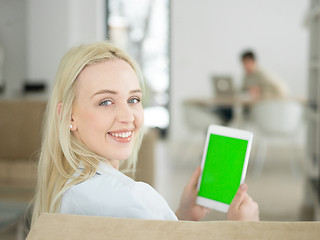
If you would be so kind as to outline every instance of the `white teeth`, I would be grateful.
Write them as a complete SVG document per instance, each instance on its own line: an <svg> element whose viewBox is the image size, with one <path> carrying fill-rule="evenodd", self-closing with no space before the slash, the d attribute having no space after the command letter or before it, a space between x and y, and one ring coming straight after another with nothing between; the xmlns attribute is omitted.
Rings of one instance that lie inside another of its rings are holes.
<svg viewBox="0 0 320 240"><path fill-rule="evenodd" d="M112 136L122 138L127 138L132 135L132 132L123 132L121 133L110 133Z"/></svg>

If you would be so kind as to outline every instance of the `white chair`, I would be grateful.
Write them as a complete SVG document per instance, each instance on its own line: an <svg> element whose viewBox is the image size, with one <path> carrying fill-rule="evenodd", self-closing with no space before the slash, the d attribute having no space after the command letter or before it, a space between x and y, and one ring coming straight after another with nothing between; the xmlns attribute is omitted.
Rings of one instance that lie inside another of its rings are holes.
<svg viewBox="0 0 320 240"><path fill-rule="evenodd" d="M297 155L293 153L295 149L294 142L301 123L302 122L303 110L302 104L297 101L286 99L272 99L260 101L253 106L252 111L252 117L253 121L257 126L260 133L260 138L258 144L258 150L255 161L253 171L253 176L260 176L266 156L268 144L268 140L272 137L283 138L287 140L292 144L293 148L291 152L292 154L292 170L294 175L297 175L297 163L296 159Z"/></svg>
<svg viewBox="0 0 320 240"><path fill-rule="evenodd" d="M185 121L188 126L190 129L201 133L202 134L206 133L207 129L210 124L222 124L222 120L215 113L209 109L205 107L196 106L184 104L183 107Z"/></svg>
<svg viewBox="0 0 320 240"><path fill-rule="evenodd" d="M189 161L192 162L196 159L200 160L202 155L203 147L207 130L209 125L214 124L221 124L222 122L220 118L213 112L208 108L185 103L184 103L182 107L184 121L186 125L187 129L183 134L185 134L183 142L181 144L179 154L181 159L184 163Z"/></svg>

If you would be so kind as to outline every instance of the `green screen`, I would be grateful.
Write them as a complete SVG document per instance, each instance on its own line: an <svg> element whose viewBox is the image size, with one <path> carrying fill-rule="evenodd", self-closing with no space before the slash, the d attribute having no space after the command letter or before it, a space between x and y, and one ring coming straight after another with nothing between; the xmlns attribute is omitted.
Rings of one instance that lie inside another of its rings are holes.
<svg viewBox="0 0 320 240"><path fill-rule="evenodd" d="M207 198L228 204L230 204L234 197L238 189L240 183L246 152L248 141L246 140L211 134L209 140L206 159L203 171L201 183L198 195Z"/></svg>

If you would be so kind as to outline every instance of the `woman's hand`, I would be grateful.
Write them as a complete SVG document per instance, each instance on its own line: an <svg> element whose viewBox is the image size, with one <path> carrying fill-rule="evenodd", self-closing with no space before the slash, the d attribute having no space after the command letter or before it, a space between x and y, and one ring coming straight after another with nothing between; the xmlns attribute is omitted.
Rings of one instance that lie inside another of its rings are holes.
<svg viewBox="0 0 320 240"><path fill-rule="evenodd" d="M198 167L192 176L185 188L180 201L180 206L176 212L176 214L179 220L188 220L197 221L203 218L210 210L210 209L200 206L196 204L196 199L198 194L197 187L199 176L200 178L201 169L202 168ZM230 205L229 210L227 214L227 220L259 221L259 208L257 203L253 201L251 197L247 193L247 184L242 184L239 188L233 200Z"/></svg>
<svg viewBox="0 0 320 240"><path fill-rule="evenodd" d="M210 210L207 208L197 205L196 203L197 193L198 195L197 188L198 180L201 172L201 168L199 167L198 167L192 176L185 188L181 198L180 205L179 209L175 212L179 220L186 220L197 221L204 217Z"/></svg>
<svg viewBox="0 0 320 240"><path fill-rule="evenodd" d="M259 208L257 203L253 201L251 197L247 194L247 186L246 184L242 184L239 188L233 200L230 205L229 210L227 214L227 220L234 220L253 221L259 221Z"/></svg>

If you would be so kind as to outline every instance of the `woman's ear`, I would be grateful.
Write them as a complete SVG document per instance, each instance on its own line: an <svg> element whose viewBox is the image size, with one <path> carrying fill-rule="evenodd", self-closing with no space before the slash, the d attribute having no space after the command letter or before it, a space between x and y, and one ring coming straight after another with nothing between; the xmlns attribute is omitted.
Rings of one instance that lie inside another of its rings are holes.
<svg viewBox="0 0 320 240"><path fill-rule="evenodd" d="M71 116L70 127L70 131L74 131L78 129L77 128L75 122L73 118L73 116ZM60 118L61 116L62 103L60 103L62 102L58 103L57 108L57 112Z"/></svg>
<svg viewBox="0 0 320 240"><path fill-rule="evenodd" d="M58 102L57 108L57 112L60 118L61 115L60 112L61 114L62 102L60 102L59 104Z"/></svg>
<svg viewBox="0 0 320 240"><path fill-rule="evenodd" d="M71 116L70 129L70 131L76 131L77 130L77 126L74 120L73 116Z"/></svg>

